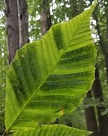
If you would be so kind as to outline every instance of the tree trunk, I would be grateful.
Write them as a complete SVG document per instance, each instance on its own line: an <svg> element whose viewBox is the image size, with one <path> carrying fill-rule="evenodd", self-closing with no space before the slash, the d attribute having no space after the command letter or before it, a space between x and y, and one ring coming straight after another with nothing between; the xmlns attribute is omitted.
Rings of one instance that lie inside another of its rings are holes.
<svg viewBox="0 0 108 136"><path fill-rule="evenodd" d="M107 115L103 115L102 117L101 112L105 110L105 107L103 106L97 106L98 116L99 120L99 124L101 136L108 136L108 127L107 129L108 125L108 119ZM108 84L108 56L103 40L101 34L99 25L98 20L98 18L96 14L94 12L94 18L96 21L97 26L96 27L99 37L100 41L99 39L99 42L103 55L104 55L106 70L107 82ZM94 89L93 88L95 98L100 100L100 102L104 102L103 92L102 91L101 84L99 79L99 75L98 68L96 68L95 76Z"/></svg>
<svg viewBox="0 0 108 136"><path fill-rule="evenodd" d="M9 64L11 63L15 56L16 53L16 49L17 50L21 47L27 42L28 42L28 36L29 38L28 29L28 18L27 5L25 0L4 0L5 6L5 14L6 22L7 32L8 48L9 55L8 56ZM6 135L6 130L3 135L3 136Z"/></svg>
<svg viewBox="0 0 108 136"><path fill-rule="evenodd" d="M107 3L105 8L105 12L106 22L106 37L107 41L105 45L107 48L108 46L108 2L106 0ZM106 65L106 70L107 82L108 84L108 51L107 53L108 47L106 50L106 56L107 54L105 63Z"/></svg>
<svg viewBox="0 0 108 136"><path fill-rule="evenodd" d="M5 4L5 12L6 20L7 32L8 48L9 55L8 58L10 64L11 62L15 56L16 52L16 50L17 50L21 47L26 43L28 42L29 35L28 32L28 16L27 5L25 0L4 0Z"/></svg>
<svg viewBox="0 0 108 136"><path fill-rule="evenodd" d="M29 42L29 38L28 27L28 8L26 2L26 0L17 0L18 12L19 27L19 46L22 47L25 43Z"/></svg>
<svg viewBox="0 0 108 136"><path fill-rule="evenodd" d="M41 7L42 8L41 11L41 20L40 18L41 23L41 27L42 35L43 35L48 31L52 24L51 22L51 18L49 10L49 1L47 0L43 0Z"/></svg>
<svg viewBox="0 0 108 136"><path fill-rule="evenodd" d="M101 106L101 104L97 106L98 117L99 123L99 127L101 136L108 136L108 119L107 115L101 115L101 112L105 110L105 107L103 106ZM104 102L103 94L100 81L99 78L98 68L96 68L95 73L95 80L93 86L93 91L95 99L97 99L101 102L100 103Z"/></svg>
<svg viewBox="0 0 108 136"><path fill-rule="evenodd" d="M103 54L104 56L105 64L106 70L107 82L108 84L108 54L106 49L105 46L103 39L101 35L100 28L97 15L94 13L94 18L96 21L96 25L97 23L96 27L98 34L100 40L99 41L100 46ZM107 38L108 34L106 34L107 39L108 37ZM97 14L98 14L98 13L97 12Z"/></svg>
<svg viewBox="0 0 108 136"><path fill-rule="evenodd" d="M17 49L18 51L19 47L19 31L18 18L18 14L17 1L15 0L4 0L5 4L5 11L6 21L7 31L8 47L8 49L9 53L8 58L10 64L11 62L15 56L16 52Z"/></svg>
<svg viewBox="0 0 108 136"><path fill-rule="evenodd" d="M99 133L97 122L95 114L94 107L92 106L87 107L89 108L85 108L85 114L87 129L88 131L92 131L94 133L89 136L100 136ZM91 91L90 90L87 94L87 96L85 100L86 103L86 99L92 99Z"/></svg>

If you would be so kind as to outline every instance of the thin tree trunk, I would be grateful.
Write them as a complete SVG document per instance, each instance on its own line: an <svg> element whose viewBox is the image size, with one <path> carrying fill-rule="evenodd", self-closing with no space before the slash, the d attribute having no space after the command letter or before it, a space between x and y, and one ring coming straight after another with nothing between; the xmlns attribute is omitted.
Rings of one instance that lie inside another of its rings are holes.
<svg viewBox="0 0 108 136"><path fill-rule="evenodd" d="M41 23L41 27L42 35L43 35L48 31L52 24L51 21L51 17L49 9L49 1L47 0L43 0L43 2L41 6L42 7L41 12L41 20L40 18Z"/></svg>
<svg viewBox="0 0 108 136"><path fill-rule="evenodd" d="M87 129L88 131L92 131L94 133L89 136L100 136L99 133L97 122L95 113L94 108L93 106L89 106L91 107L85 108L85 114ZM87 94L87 96L85 100L85 104L86 103L86 99L92 99L91 91L90 90Z"/></svg>
<svg viewBox="0 0 108 136"><path fill-rule="evenodd" d="M99 127L101 136L108 136L108 119L107 115L101 115L102 111L106 110L105 109L105 107L103 106L101 106L101 104L98 106L97 107L98 117L99 123ZM93 91L95 99L97 99L102 103L103 102L104 102L103 94L100 81L99 78L98 68L96 68L95 73L95 80L93 86Z"/></svg>
<svg viewBox="0 0 108 136"><path fill-rule="evenodd" d="M101 112L105 110L105 107L103 106L97 106L98 116L99 120L99 124L101 136L108 136L108 119L107 115L103 115L102 117ZM105 45L104 45L100 30L98 20L98 18L96 14L94 14L94 19L95 19L97 24L96 28L99 36L99 40L100 38L99 42L102 52L104 56L106 69L107 82L108 84L108 55L106 51ZM100 102L104 102L103 92L102 91L101 84L99 78L99 74L98 69L97 67L95 74L94 90L94 94L95 98L100 100Z"/></svg>
<svg viewBox="0 0 108 136"><path fill-rule="evenodd" d="M94 106L86 108L85 109L85 114L87 129L88 131L92 131L94 133L89 136L100 136L99 133L99 129L97 123L96 117L95 113ZM87 95L84 101L86 101L86 99L92 99L91 90L87 93Z"/></svg>
<svg viewBox="0 0 108 136"><path fill-rule="evenodd" d="M106 0L107 4L105 5L106 7L105 7L105 16L106 16L106 39L108 40L108 2ZM106 63L105 64L106 64L106 76L107 76L107 83L108 83L108 52L106 51L106 55L107 55L107 57L106 57ZM107 42L105 46L108 47L108 41ZM107 50L107 49L106 49Z"/></svg>
<svg viewBox="0 0 108 136"><path fill-rule="evenodd" d="M107 51L105 47L105 45L103 41L103 39L101 35L99 24L97 15L94 13L94 18L96 21L96 25L97 23L96 27L98 34L100 40L99 41L100 46L103 54L104 56L105 64L106 70L107 82L108 84L108 55ZM108 34L105 35L108 36ZM97 14L98 14L98 13L97 12ZM107 38L108 38L108 37L107 36Z"/></svg>
<svg viewBox="0 0 108 136"><path fill-rule="evenodd" d="M8 47L8 49L9 53L8 58L10 64L11 62L15 56L16 52L17 49L18 51L19 47L19 29L18 20L18 16L17 1L15 0L4 0L5 6L5 11L6 21L7 31Z"/></svg>
<svg viewBox="0 0 108 136"><path fill-rule="evenodd" d="M18 13L19 27L19 44L21 48L25 43L29 42L29 38L28 27L28 7L26 3L26 0L17 0Z"/></svg>

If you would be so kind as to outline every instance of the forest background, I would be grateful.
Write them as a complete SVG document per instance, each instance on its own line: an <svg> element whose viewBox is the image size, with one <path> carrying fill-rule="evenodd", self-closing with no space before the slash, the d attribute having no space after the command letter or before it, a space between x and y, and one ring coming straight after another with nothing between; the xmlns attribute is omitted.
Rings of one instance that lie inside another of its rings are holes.
<svg viewBox="0 0 108 136"><path fill-rule="evenodd" d="M47 31L51 26L57 23L69 20L82 12L88 8L94 0L6 0L2 1L2 0L0 2L0 135L4 134L3 133L5 128L4 124L4 120L5 110L4 112L5 95L6 89L5 91L6 81L6 73L13 58L14 58L16 50L22 47L26 42L31 42L40 39ZM95 75L95 80L91 89L92 90L88 90L87 96L81 106L76 109L74 113L67 115L69 116L64 116L56 120L54 123L58 124L65 124L71 127L74 127L82 129L86 129L95 132L90 136L108 136L108 0L99 0L98 5L95 10L91 19L90 28L91 26L93 40L95 43L97 50L97 59Z"/></svg>

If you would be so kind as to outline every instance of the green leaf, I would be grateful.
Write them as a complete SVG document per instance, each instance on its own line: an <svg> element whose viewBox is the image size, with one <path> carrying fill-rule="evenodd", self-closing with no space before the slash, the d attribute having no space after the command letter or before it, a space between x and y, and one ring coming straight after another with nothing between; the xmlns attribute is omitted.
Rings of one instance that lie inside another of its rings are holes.
<svg viewBox="0 0 108 136"><path fill-rule="evenodd" d="M12 136L88 136L91 132L86 131L70 127L61 125L44 125L40 127L38 127L35 129L30 129L29 131L23 132L18 133L20 132L18 132L11 135Z"/></svg>
<svg viewBox="0 0 108 136"><path fill-rule="evenodd" d="M6 130L12 131L21 130L27 130L31 128L35 128L38 124L47 124L52 122L58 117L64 114L71 112L81 103L84 98L87 91L91 88L94 78L96 51L94 44L92 42L91 33L89 27L90 18L96 4L95 0L95 4L91 6L91 8L85 11L73 19L64 23L58 24L53 26L42 39L36 42L26 44L23 48L17 51L16 56L12 63L8 72L7 73L7 82L6 89L7 87L6 96L6 101L5 106L6 116L5 120Z"/></svg>

